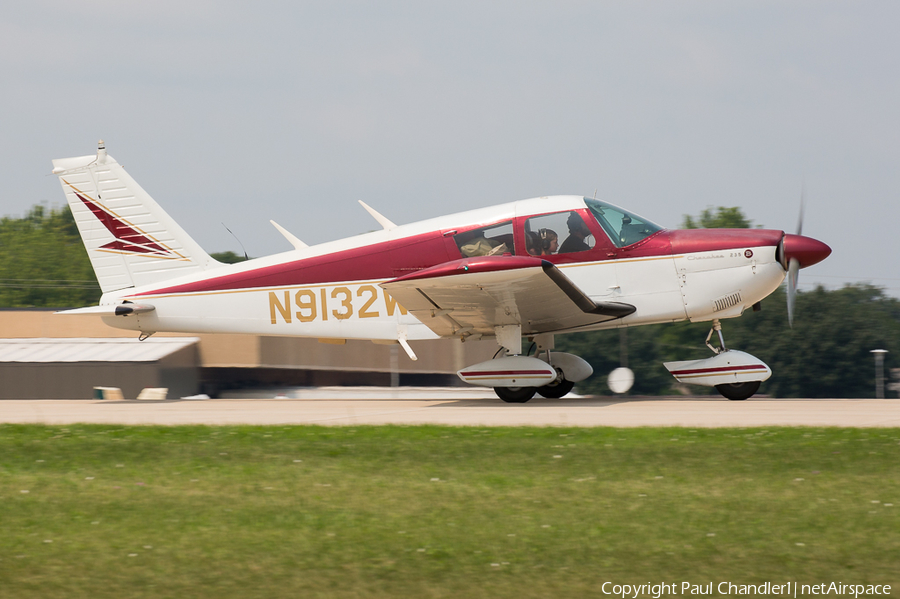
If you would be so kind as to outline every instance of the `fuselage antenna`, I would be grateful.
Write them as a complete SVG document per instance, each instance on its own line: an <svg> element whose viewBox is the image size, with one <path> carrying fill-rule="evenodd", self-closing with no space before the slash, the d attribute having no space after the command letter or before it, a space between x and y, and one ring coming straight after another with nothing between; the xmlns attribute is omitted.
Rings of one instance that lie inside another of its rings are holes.
<svg viewBox="0 0 900 599"><path fill-rule="evenodd" d="M222 222L223 227L232 235L239 244L242 249L244 253L245 260L249 260L249 257L243 245L234 233Z"/></svg>

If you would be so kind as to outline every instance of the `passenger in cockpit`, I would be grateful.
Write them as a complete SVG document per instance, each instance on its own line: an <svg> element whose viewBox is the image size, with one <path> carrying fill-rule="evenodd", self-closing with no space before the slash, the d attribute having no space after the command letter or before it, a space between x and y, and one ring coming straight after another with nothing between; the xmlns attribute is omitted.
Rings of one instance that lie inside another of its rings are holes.
<svg viewBox="0 0 900 599"><path fill-rule="evenodd" d="M540 255L551 255L556 253L559 248L558 234L551 229L543 228L538 231L540 239Z"/></svg>

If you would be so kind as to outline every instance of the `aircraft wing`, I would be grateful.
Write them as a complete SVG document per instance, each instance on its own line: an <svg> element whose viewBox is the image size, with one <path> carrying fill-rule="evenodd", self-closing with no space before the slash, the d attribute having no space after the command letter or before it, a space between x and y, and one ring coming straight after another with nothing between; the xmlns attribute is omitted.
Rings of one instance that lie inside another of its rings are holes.
<svg viewBox="0 0 900 599"><path fill-rule="evenodd" d="M437 334L445 337L472 334L494 335L494 326L521 325L523 335L558 332L623 317L636 311L633 305L614 302L596 302L585 294L553 264L538 257L484 256L451 261L391 280L381 284L399 303Z"/></svg>

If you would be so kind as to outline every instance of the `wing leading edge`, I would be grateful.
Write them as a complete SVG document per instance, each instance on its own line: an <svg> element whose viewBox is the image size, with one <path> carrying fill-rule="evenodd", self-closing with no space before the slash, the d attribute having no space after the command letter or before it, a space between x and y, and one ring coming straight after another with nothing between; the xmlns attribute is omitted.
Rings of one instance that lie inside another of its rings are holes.
<svg viewBox="0 0 900 599"><path fill-rule="evenodd" d="M485 256L451 261L385 282L381 285L404 307L438 335L446 337L493 335L497 326L521 325L523 335L560 332L624 317L634 312L636 308L629 304L614 302L596 302L589 297L551 262L535 257Z"/></svg>

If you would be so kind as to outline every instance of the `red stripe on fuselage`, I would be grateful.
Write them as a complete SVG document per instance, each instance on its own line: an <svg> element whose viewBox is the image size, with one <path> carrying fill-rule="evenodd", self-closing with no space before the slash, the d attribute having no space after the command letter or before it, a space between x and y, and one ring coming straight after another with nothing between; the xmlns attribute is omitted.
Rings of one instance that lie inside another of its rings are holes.
<svg viewBox="0 0 900 599"><path fill-rule="evenodd" d="M234 290L323 284L335 282L391 279L461 259L452 237L444 237L439 230L427 233L283 263L167 287L161 287L135 296L180 293L197 293ZM673 254L777 245L783 233L779 231L759 230L700 230L663 231L637 249L623 248L617 253L608 253L598 245L590 251L544 257L556 264L610 260L614 258L667 256ZM523 260L531 258L538 266L542 257L523 257L521 247L515 259L520 267L524 266ZM527 216L516 218L518 228ZM492 270L504 270L493 264L487 267ZM453 272L442 272L443 275L456 274L455 267Z"/></svg>
<svg viewBox="0 0 900 599"><path fill-rule="evenodd" d="M687 230L673 230L668 232L673 254L684 254L711 251L771 246L777 246L780 242L784 233L778 230L748 229L691 229Z"/></svg>
<svg viewBox="0 0 900 599"><path fill-rule="evenodd" d="M671 371L671 374L675 376L693 374L712 373L738 371L742 371L758 369L765 369L766 367L762 364L758 364L756 365L749 365L733 366L710 368L697 369L687 370Z"/></svg>
<svg viewBox="0 0 900 599"><path fill-rule="evenodd" d="M527 375L554 375L555 373L548 371L527 370L525 371L489 371L465 372L460 373L465 377L484 376L495 376L520 375L518 376Z"/></svg>
<svg viewBox="0 0 900 599"><path fill-rule="evenodd" d="M338 281L357 281L379 279L391 279L404 272L420 270L452 259L447 250L448 241L437 231L425 234L349 249L289 262L158 289L136 295L150 295L176 293L191 293L272 287L322 284Z"/></svg>

